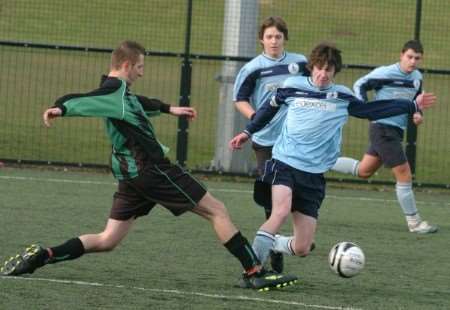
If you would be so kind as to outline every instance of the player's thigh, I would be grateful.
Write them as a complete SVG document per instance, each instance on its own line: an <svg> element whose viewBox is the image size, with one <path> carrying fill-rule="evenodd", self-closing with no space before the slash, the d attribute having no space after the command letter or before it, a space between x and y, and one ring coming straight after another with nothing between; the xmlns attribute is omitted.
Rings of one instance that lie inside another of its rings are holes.
<svg viewBox="0 0 450 310"><path fill-rule="evenodd" d="M226 214L228 214L225 207L223 203L208 192L206 192L206 193L203 197L191 211L192 212L196 214L206 218L210 218L214 216L229 216Z"/></svg>
<svg viewBox="0 0 450 310"><path fill-rule="evenodd" d="M282 184L272 185L272 214L277 216L281 216L285 217L286 215L290 213L291 209L292 201L292 190L289 186Z"/></svg>

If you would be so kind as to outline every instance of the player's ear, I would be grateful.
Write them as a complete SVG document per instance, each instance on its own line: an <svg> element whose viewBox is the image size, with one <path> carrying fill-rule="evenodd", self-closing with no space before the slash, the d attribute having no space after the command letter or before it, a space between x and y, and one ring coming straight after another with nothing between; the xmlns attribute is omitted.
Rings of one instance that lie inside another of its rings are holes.
<svg viewBox="0 0 450 310"><path fill-rule="evenodd" d="M125 60L122 64L122 69L126 70L124 71L129 71L131 69L132 65L131 61L127 60Z"/></svg>

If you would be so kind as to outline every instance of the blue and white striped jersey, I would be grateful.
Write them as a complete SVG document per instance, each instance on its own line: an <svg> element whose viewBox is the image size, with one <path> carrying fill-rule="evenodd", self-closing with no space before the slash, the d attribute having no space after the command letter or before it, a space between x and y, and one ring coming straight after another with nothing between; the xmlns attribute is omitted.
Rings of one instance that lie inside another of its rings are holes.
<svg viewBox="0 0 450 310"><path fill-rule="evenodd" d="M357 97L362 100L367 101L367 92L371 90L375 90L375 95L374 99L391 99L402 98L412 100L422 91L422 75L417 69L409 74L404 73L401 69L399 63L398 63L387 66L379 67L357 80L354 85L354 90ZM404 129L406 129L408 122L408 115L404 114L382 119L375 121L378 123L394 126Z"/></svg>
<svg viewBox="0 0 450 310"><path fill-rule="evenodd" d="M306 56L299 54L284 52L282 56L278 59L271 58L263 53L250 61L241 69L236 78L233 97L233 101L246 101L250 102L255 110L258 110L265 101L273 95L275 90L280 87L285 79L293 75L302 74L308 72L305 67L307 62ZM264 146L272 146L279 135L286 111L281 111L271 122L268 126L253 136L252 140L257 143Z"/></svg>
<svg viewBox="0 0 450 310"><path fill-rule="evenodd" d="M297 76L286 79L282 87L277 90L276 94L259 109L251 122L246 126L246 132L252 134L265 126L279 110L282 105L287 105L287 112L282 131L273 148L273 157L297 169L312 173L323 173L329 170L335 163L340 153L340 147L342 136L342 129L347 120L349 115L360 118L375 119L406 113L414 113L418 110L414 101L402 99L381 100L365 103L354 96L350 89L341 85L332 84L324 89L318 89L312 82L310 77Z"/></svg>

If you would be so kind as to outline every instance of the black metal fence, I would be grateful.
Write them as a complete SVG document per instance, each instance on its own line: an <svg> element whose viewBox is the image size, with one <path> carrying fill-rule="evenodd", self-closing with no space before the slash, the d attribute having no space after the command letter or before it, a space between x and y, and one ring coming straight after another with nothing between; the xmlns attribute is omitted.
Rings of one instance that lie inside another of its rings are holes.
<svg viewBox="0 0 450 310"><path fill-rule="evenodd" d="M108 70L110 51L123 39L133 39L142 43L147 49L145 77L132 88L137 93L158 97L173 104L195 106L199 112L199 119L191 124L164 115L154 121L159 139L172 149L170 157L195 170L210 170L216 143L219 98L221 84L219 76L224 61L236 60L244 63L251 58L240 55L224 55L223 41L224 33L237 30L224 27L226 6L244 6L253 0L176 0L122 1L4 0L0 2L0 62L3 70L0 79L0 159L5 161L104 166L108 164L109 144L104 134L102 120L77 118L56 122L52 130L42 127L41 114L59 96L67 93L89 91L97 86L100 76ZM443 0L426 1L416 0L375 1L367 0L307 0L303 1L275 0L256 0L258 21L269 15L280 15L288 22L290 39L286 50L307 54L313 46L324 40L335 42L343 52L345 70L337 76L338 82L351 86L356 79L378 65L397 62L402 43L412 38L419 38L425 46L425 59L423 67L426 90L436 93L439 99L438 107L425 114L425 121L416 132L412 126L408 131L406 146L415 170L416 183L450 188L450 135L449 108L450 82L450 42L446 29L450 29L450 2ZM342 151L346 156L361 157L367 146L367 122L351 119L345 128ZM390 181L390 175L386 170L371 179L375 182ZM238 32L255 30L245 26L246 16L233 16L240 19L241 27ZM254 56L260 52L258 40L254 37ZM334 174L329 174L329 178L342 178Z"/></svg>

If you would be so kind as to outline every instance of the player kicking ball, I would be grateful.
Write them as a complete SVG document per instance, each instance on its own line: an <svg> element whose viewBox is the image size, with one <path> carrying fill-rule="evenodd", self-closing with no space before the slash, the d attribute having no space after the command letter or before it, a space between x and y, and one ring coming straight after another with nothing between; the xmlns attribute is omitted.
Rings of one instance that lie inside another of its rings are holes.
<svg viewBox="0 0 450 310"><path fill-rule="evenodd" d="M85 254L111 251L124 239L137 218L148 214L156 204L161 205L177 216L189 211L194 213L209 221L219 240L232 255L236 257L244 268L244 272L240 282L241 287L263 290L279 288L293 284L298 280L295 276L275 274L263 269L259 260L247 240L233 224L223 203L212 196L202 184L181 167L170 162L165 155L167 150L157 139L148 117L164 113L193 120L197 114L192 107L173 107L158 100L132 94L129 88L137 79L143 76L145 49L139 44L132 41L124 41L113 51L111 59L111 68L108 76L103 77L100 88L88 93L80 94L69 94L58 99L53 107L46 110L43 115L44 124L48 127L54 118L79 116L105 118L107 131L112 144L111 168L114 176L118 181L118 187L113 198L113 203L105 229L99 233L82 235L68 240L58 246L45 248L39 245L31 245L22 253L12 257L6 261L0 271L2 275L16 276L33 272L37 269L46 265L76 259Z"/></svg>

